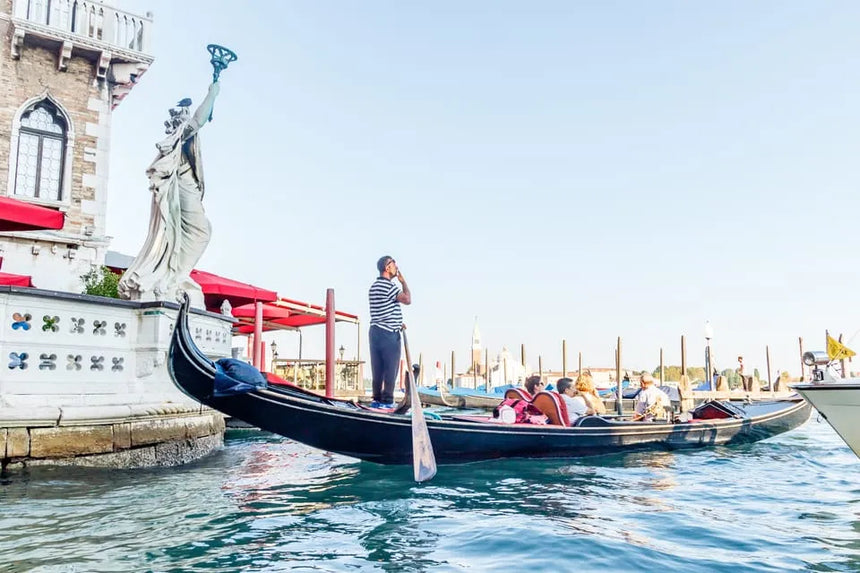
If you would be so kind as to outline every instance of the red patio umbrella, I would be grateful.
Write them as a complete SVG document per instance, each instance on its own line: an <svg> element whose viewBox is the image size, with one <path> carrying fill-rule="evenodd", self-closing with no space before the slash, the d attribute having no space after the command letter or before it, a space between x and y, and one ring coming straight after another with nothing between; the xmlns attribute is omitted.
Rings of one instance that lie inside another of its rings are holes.
<svg viewBox="0 0 860 573"><path fill-rule="evenodd" d="M23 231L46 229L60 230L64 225L64 214L57 210L36 205L7 197L0 197L0 232Z"/></svg>

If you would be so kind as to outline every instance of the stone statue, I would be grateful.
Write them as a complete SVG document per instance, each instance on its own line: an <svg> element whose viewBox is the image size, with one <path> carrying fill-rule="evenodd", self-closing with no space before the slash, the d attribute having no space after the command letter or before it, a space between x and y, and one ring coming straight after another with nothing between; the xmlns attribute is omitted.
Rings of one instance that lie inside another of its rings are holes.
<svg viewBox="0 0 860 573"><path fill-rule="evenodd" d="M147 171L152 195L150 223L147 238L139 254L120 280L119 291L121 298L132 300L180 300L183 290L189 294L193 306L203 307L203 295L199 285L190 278L190 273L201 257L210 239L211 227L203 209L204 184L202 160L198 132L211 118L214 101L220 89L217 79L210 85L207 96L192 115L189 110L192 100L185 98L169 111L170 117L165 123L167 137L156 144L159 153Z"/></svg>

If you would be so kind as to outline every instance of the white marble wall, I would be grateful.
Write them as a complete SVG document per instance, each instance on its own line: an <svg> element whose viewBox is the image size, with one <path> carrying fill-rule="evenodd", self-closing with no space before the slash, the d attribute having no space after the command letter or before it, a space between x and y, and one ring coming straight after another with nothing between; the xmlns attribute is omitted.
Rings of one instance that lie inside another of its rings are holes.
<svg viewBox="0 0 860 573"><path fill-rule="evenodd" d="M33 284L40 289L59 291L70 293L83 293L83 286L80 277L90 271L93 265L103 264L106 245L88 246L69 242L61 236L50 235L46 232L12 233L13 238L6 237L0 238L0 256L3 260L2 272L32 276Z"/></svg>
<svg viewBox="0 0 860 573"><path fill-rule="evenodd" d="M32 419L73 408L80 416L82 407L91 419L115 414L110 406L161 405L167 403L188 406L195 405L173 385L166 368L166 356L177 310L175 305L154 304L146 305L88 296L0 287L0 427L5 416ZM191 329L200 348L213 358L230 356L230 319L209 313L191 315Z"/></svg>

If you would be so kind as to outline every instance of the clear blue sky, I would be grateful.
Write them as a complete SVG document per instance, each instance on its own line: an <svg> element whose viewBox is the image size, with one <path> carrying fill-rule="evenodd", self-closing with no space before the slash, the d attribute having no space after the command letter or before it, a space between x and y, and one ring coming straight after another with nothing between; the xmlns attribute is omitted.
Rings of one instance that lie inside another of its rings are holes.
<svg viewBox="0 0 860 573"><path fill-rule="evenodd" d="M860 328L857 222L860 209L860 73L860 2L461 2L335 1L247 2L136 0L118 4L136 13L154 12L153 65L114 114L108 223L114 250L135 255L145 237L149 206L146 172L168 107L187 95L200 102L212 77L205 44L221 43L237 51L239 58L224 74L213 122L202 131L207 189L205 204L215 234L198 267L276 290L283 296L322 303L328 286L335 289L338 308L368 318L366 295L381 254L395 256L413 291L413 305L405 309L413 358L448 360L455 349L459 365L466 365L475 315L491 355L525 344L530 364L561 369L561 339L567 339L570 365L582 350L586 366L613 366L616 337L622 336L625 367L653 368L663 346L667 364L679 364L680 335L687 335L688 364L702 365L705 319L713 324L717 367L734 367L739 353L764 376L765 346L770 345L771 366L799 375L798 336L808 349L823 349L825 328L850 340ZM322 356L322 329L306 334L307 354ZM355 329L338 328L338 343L354 354ZM286 332L282 341L288 350L297 338Z"/></svg>

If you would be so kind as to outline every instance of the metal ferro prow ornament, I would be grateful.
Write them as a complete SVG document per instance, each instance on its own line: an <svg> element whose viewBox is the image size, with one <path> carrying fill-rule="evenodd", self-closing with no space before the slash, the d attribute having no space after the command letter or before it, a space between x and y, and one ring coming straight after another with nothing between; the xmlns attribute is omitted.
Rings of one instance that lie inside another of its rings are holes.
<svg viewBox="0 0 860 573"><path fill-rule="evenodd" d="M213 82L217 82L219 78L221 71L227 68L230 63L237 60L237 56L235 52L225 47L214 44L208 44L207 49L211 56L210 62L213 67Z"/></svg>

